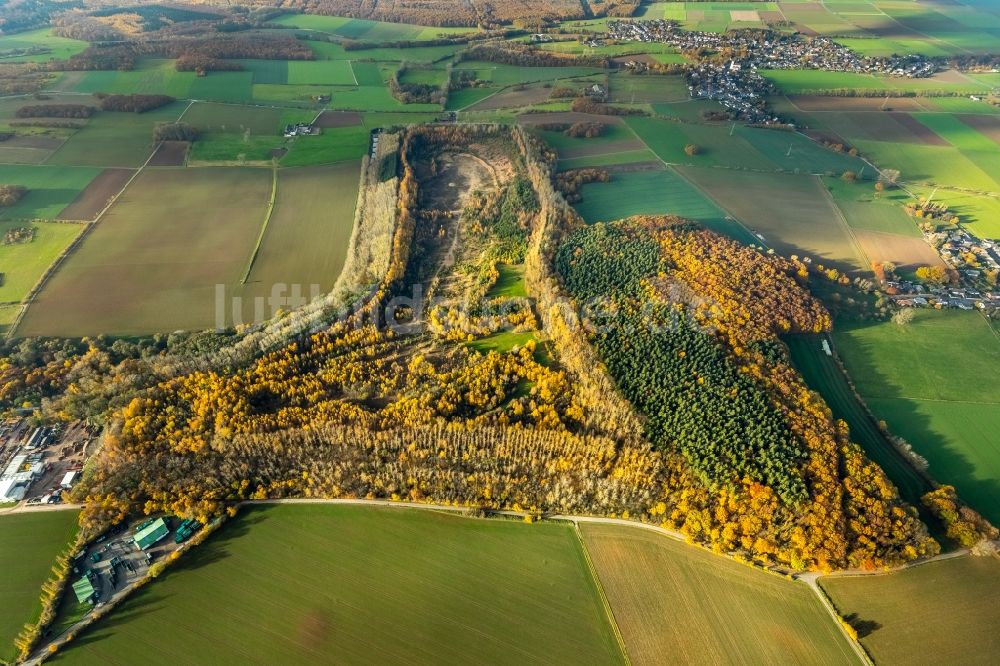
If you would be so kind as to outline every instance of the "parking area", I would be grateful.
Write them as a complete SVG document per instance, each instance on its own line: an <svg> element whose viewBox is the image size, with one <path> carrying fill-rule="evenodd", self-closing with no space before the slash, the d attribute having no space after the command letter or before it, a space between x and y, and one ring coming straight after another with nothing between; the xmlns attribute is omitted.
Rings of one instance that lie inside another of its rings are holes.
<svg viewBox="0 0 1000 666"><path fill-rule="evenodd" d="M111 529L89 545L74 557L72 581L88 578L94 591L94 605L98 606L109 602L131 584L146 576L151 565L164 559L171 553L178 549L195 530L190 528L192 523L175 517L152 519L148 518L128 524L123 523ZM185 537L178 544L177 537L179 532ZM163 528L157 531L159 519L163 521ZM147 546L144 550L140 543Z"/></svg>

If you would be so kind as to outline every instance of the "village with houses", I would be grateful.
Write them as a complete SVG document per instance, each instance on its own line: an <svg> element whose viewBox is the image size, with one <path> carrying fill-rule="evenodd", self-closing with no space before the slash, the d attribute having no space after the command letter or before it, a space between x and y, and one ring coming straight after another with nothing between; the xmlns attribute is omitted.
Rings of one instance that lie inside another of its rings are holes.
<svg viewBox="0 0 1000 666"><path fill-rule="evenodd" d="M918 55L879 58L864 57L827 37L780 33L768 30L734 30L721 33L683 30L676 21L660 19L645 21L608 21L608 37L620 41L656 42L669 44L682 52L697 53L701 56L688 73L689 91L692 97L718 101L737 118L750 123L766 125L782 122L767 108L766 97L773 92L773 84L757 72L762 69L808 69L871 74L876 73L909 78L924 78L933 75L940 68L934 60Z"/></svg>

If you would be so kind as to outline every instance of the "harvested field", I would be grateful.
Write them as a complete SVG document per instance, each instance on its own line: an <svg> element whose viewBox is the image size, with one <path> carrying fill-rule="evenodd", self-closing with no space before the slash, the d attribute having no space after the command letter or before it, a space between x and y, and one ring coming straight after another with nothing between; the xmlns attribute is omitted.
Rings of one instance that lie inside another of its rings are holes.
<svg viewBox="0 0 1000 666"><path fill-rule="evenodd" d="M1000 561L995 557L963 557L928 563L902 571L882 575L847 577L822 577L820 583L842 615L854 615L861 629L860 640L877 664L947 663L952 664L990 664L1000 650L1000 615L996 611L996 601L1000 593Z"/></svg>
<svg viewBox="0 0 1000 666"><path fill-rule="evenodd" d="M118 194L135 171L131 169L118 169L112 168L103 170L73 201L60 212L57 219L64 220L93 220L97 215L109 202L112 197Z"/></svg>
<svg viewBox="0 0 1000 666"><path fill-rule="evenodd" d="M880 263L889 262L896 264L899 269L905 272L915 271L919 266L936 265L944 266L945 264L931 246L921 238L915 238L896 234L865 230L855 230L854 235L865 254L871 261Z"/></svg>
<svg viewBox="0 0 1000 666"><path fill-rule="evenodd" d="M758 12L754 10L731 10L730 13L731 20L735 22L758 22L761 20Z"/></svg>
<svg viewBox="0 0 1000 666"><path fill-rule="evenodd" d="M161 143L149 161L148 166L158 167L183 166L191 143L184 141L166 141Z"/></svg>
<svg viewBox="0 0 1000 666"><path fill-rule="evenodd" d="M896 111L924 111L928 109L917 97L885 98L854 97L808 96L798 96L794 95L787 97L793 105L803 111L811 112L878 111L882 111L889 107Z"/></svg>
<svg viewBox="0 0 1000 666"><path fill-rule="evenodd" d="M919 142L928 145L941 145L945 146L950 145L947 141L910 115L905 113L890 113L889 116L917 138ZM891 141L898 140L891 137L880 139L886 141Z"/></svg>
<svg viewBox="0 0 1000 666"><path fill-rule="evenodd" d="M315 284L322 294L328 292L339 276L344 263L353 226L359 182L360 164L353 161L335 165L280 169L275 207L244 291L245 296L257 295L268 297L274 284L300 285L303 295L308 295Z"/></svg>
<svg viewBox="0 0 1000 666"><path fill-rule="evenodd" d="M49 281L28 310L17 332L21 335L83 336L101 334L146 334L151 332L209 328L216 324L216 285L238 285L260 230L271 188L271 172L264 169L229 168L149 169L138 177Z"/></svg>
<svg viewBox="0 0 1000 666"><path fill-rule="evenodd" d="M969 114L957 114L955 117L978 132L992 141L1000 145L1000 116Z"/></svg>
<svg viewBox="0 0 1000 666"><path fill-rule="evenodd" d="M325 111L318 116L315 126L326 129L329 128L337 128L353 126L362 124L362 117L360 113L348 111Z"/></svg>
<svg viewBox="0 0 1000 666"><path fill-rule="evenodd" d="M819 263L851 273L867 272L868 264L853 238L841 214L818 178L807 176L783 175L690 167L677 169L727 211L764 238L764 242L783 255L809 256Z"/></svg>
<svg viewBox="0 0 1000 666"><path fill-rule="evenodd" d="M858 664L858 659L837 624L806 585L762 572L638 527L580 523L581 533L616 619L632 664Z"/></svg>
<svg viewBox="0 0 1000 666"><path fill-rule="evenodd" d="M548 101L552 89L539 86L534 86L521 89L509 88L480 101L468 108L469 111L483 111L507 108L516 108L530 106Z"/></svg>

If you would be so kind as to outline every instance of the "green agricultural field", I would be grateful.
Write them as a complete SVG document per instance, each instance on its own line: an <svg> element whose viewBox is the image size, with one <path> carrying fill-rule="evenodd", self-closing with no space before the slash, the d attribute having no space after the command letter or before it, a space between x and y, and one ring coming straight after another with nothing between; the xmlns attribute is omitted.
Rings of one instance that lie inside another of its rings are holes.
<svg viewBox="0 0 1000 666"><path fill-rule="evenodd" d="M650 531L634 527L580 523L582 536L612 608L632 664L663 664L666 655L671 663L849 664L861 662L837 624L807 586L748 567Z"/></svg>
<svg viewBox="0 0 1000 666"><path fill-rule="evenodd" d="M350 61L344 61L319 60L320 61L290 61L287 65L287 83L293 85L357 85Z"/></svg>
<svg viewBox="0 0 1000 666"><path fill-rule="evenodd" d="M928 197L932 195L934 200L946 204L952 212L959 216L963 224L980 237L1000 240L1000 198L980 195L939 188L919 187L910 187L918 196Z"/></svg>
<svg viewBox="0 0 1000 666"><path fill-rule="evenodd" d="M993 522L1000 522L1000 447L994 434L1000 426L1000 336L982 316L973 312L918 310L913 322L905 326L887 322L843 326L834 333L837 349L858 389L877 417L885 420L893 433L903 436L930 464L930 473L938 481L955 485L962 497Z"/></svg>
<svg viewBox="0 0 1000 666"><path fill-rule="evenodd" d="M254 103L260 103L266 105L276 105L288 107L306 108L319 110L320 106L317 101L318 96L331 96L334 89L329 86L291 85L273 84L253 84L252 89L252 99Z"/></svg>
<svg viewBox="0 0 1000 666"><path fill-rule="evenodd" d="M918 92L924 91L967 92L974 93L988 90L989 84L972 79L957 82L935 78L904 78L844 72L813 70L761 70L761 74L768 78L785 94L816 94L823 91L844 90L849 89L871 91L898 90Z"/></svg>
<svg viewBox="0 0 1000 666"><path fill-rule="evenodd" d="M552 663L613 664L623 660L577 538L570 525L475 519L420 510L316 505L250 508L153 583L128 599L110 619L77 639L52 662L68 664L106 664L109 660L142 661L153 664L174 664L195 653L204 661L219 663L239 659L274 663L335 661L345 664L392 663L429 664L466 662L540 664Z"/></svg>
<svg viewBox="0 0 1000 666"><path fill-rule="evenodd" d="M861 642L877 664L926 663L930 661L955 664L989 663L1000 650L1000 615L996 611L996 601L1000 593L1000 560L994 557L964 557L929 563L898 572L880 575L851 577L822 577L820 583L842 615L856 617Z"/></svg>
<svg viewBox="0 0 1000 666"><path fill-rule="evenodd" d="M59 214L100 172L100 168L63 166L35 165L0 165L0 183L21 185L27 188L29 192L18 202L9 208L0 208L0 220L14 220L55 219Z"/></svg>
<svg viewBox="0 0 1000 666"><path fill-rule="evenodd" d="M74 92L93 93L102 92L115 94L154 93L170 95L179 99L206 99L231 102L249 101L251 94L253 72L210 72L206 77L199 77L193 72L177 72L171 59L148 59L140 62L134 71L87 71L73 86Z"/></svg>
<svg viewBox="0 0 1000 666"><path fill-rule="evenodd" d="M823 265L835 267L839 270L856 273L869 271L869 264L832 199L820 180L815 177L688 167L682 167L679 171L698 188L730 214L763 238L763 242L783 255L809 256Z"/></svg>
<svg viewBox="0 0 1000 666"><path fill-rule="evenodd" d="M726 213L675 172L668 170L658 170L615 173L610 183L591 183L582 187L583 201L575 205L578 211L589 224L599 221L611 221L635 215L677 215L698 221L707 227L746 242L754 241L743 228L726 218Z"/></svg>
<svg viewBox="0 0 1000 666"><path fill-rule="evenodd" d="M81 165L105 167L139 167L148 159L154 147L153 130L157 123L175 121L183 112L187 105L181 101L141 114L118 112L100 112L90 119L84 128L74 133L47 161L46 165Z"/></svg>
<svg viewBox="0 0 1000 666"><path fill-rule="evenodd" d="M316 115L305 111L289 110L267 107L198 102L192 105L184 114L184 121L204 132L216 132L243 133L248 131L253 135L278 135L281 128L286 123L310 120Z"/></svg>
<svg viewBox="0 0 1000 666"><path fill-rule="evenodd" d="M918 183L932 183L938 185L992 192L1000 192L1000 174L986 172L958 149L950 146L925 145L883 141L854 140L854 145L866 156L881 168L892 168L900 170L902 181Z"/></svg>
<svg viewBox="0 0 1000 666"><path fill-rule="evenodd" d="M476 88L466 88L449 92L446 110L461 110L474 104L499 91L499 87L478 87Z"/></svg>
<svg viewBox="0 0 1000 666"><path fill-rule="evenodd" d="M34 228L36 234L30 243L17 243L0 245L0 264L3 268L3 279L0 285L0 302L18 302L23 300L53 262L73 241L84 230L84 225L67 223L45 222L38 221L26 225ZM11 229L26 226L23 222L0 221L0 234L4 234Z"/></svg>
<svg viewBox="0 0 1000 666"><path fill-rule="evenodd" d="M992 140L958 118L952 114L930 113L916 113L912 116L929 128L936 134L958 149L962 155L990 176L996 184L1000 175L1000 151L997 144ZM998 184L994 191L1000 191Z"/></svg>
<svg viewBox="0 0 1000 666"><path fill-rule="evenodd" d="M223 132L211 132L200 136L191 146L189 154L189 161L196 165L203 162L249 163L270 161L274 155L274 151L286 147L288 141L278 134L251 135Z"/></svg>
<svg viewBox="0 0 1000 666"><path fill-rule="evenodd" d="M684 101L689 99L688 85L684 77L680 75L665 76L659 75L638 76L626 74L618 74L609 77L609 89L612 101L619 103L666 103Z"/></svg>
<svg viewBox="0 0 1000 666"><path fill-rule="evenodd" d="M558 167L560 171L589 167L603 167L627 164L655 163L659 161L658 156L649 149L636 150L606 153L602 153L563 159L558 162Z"/></svg>
<svg viewBox="0 0 1000 666"><path fill-rule="evenodd" d="M847 222L852 228L900 235L922 239L922 235L915 220L904 211L903 204L911 198L901 189L888 190L878 194L875 190L872 182L845 183L841 178L823 178L823 183L832 194L834 201L843 213Z"/></svg>
<svg viewBox="0 0 1000 666"><path fill-rule="evenodd" d="M294 14L275 18L274 23L292 27L335 35L353 40L383 42L409 40L432 40L437 38L477 32L474 28L462 27L431 27L408 24L384 22L329 16Z"/></svg>
<svg viewBox="0 0 1000 666"><path fill-rule="evenodd" d="M77 531L77 511L46 511L0 516L0 594L4 600L0 607L0 660L13 660L15 656L13 641L25 623L36 620L41 610L39 599L42 584L48 579L55 557L70 544Z"/></svg>
<svg viewBox="0 0 1000 666"><path fill-rule="evenodd" d="M280 169L275 208L267 227L247 283L241 292L245 300L252 296L268 297L273 284L300 285L303 295L310 296L312 284L317 286L321 294L329 291L341 273L353 227L360 174L360 162L354 161L331 166ZM331 196L316 196L321 192Z"/></svg>
<svg viewBox="0 0 1000 666"><path fill-rule="evenodd" d="M216 318L216 285L237 286L259 233L272 187L270 169L213 168L147 169L134 181L96 227L62 265L30 307L17 332L21 335L50 335L81 336L102 333L141 334L182 329L194 330L214 327Z"/></svg>
<svg viewBox="0 0 1000 666"><path fill-rule="evenodd" d="M285 84L289 83L288 79L289 65L288 61L256 59L242 59L237 62L246 70L252 73L252 83L257 84L265 83L268 84Z"/></svg>
<svg viewBox="0 0 1000 666"><path fill-rule="evenodd" d="M52 34L52 28L39 28L39 29L0 36L0 63L36 62L40 63L52 60L64 60L81 52L88 47L88 42L61 37ZM9 55L16 49L32 49L41 47L45 52L16 56Z"/></svg>
<svg viewBox="0 0 1000 666"><path fill-rule="evenodd" d="M358 86L372 86L377 87L386 85L380 65L372 62L359 62L351 64Z"/></svg>
<svg viewBox="0 0 1000 666"><path fill-rule="evenodd" d="M627 125L616 123L606 123L603 132L600 136L589 138L567 136L563 131L539 130L538 135L557 151L561 158L566 158L611 152L620 152L644 149L644 145L636 136Z"/></svg>
<svg viewBox="0 0 1000 666"><path fill-rule="evenodd" d="M446 81L446 71L442 69L409 68L404 71L401 77L401 82L411 84L418 84L435 86L439 87Z"/></svg>
<svg viewBox="0 0 1000 666"><path fill-rule="evenodd" d="M773 164L776 169L788 172L816 174L840 174L847 170L858 172L865 166L862 160L845 153L839 153L821 146L802 134L775 130L751 128L743 126L737 126L735 133L741 135L757 151Z"/></svg>
<svg viewBox="0 0 1000 666"><path fill-rule="evenodd" d="M605 74L606 70L584 67L523 67L479 61L464 61L456 66L455 70L476 70L478 80L486 80L500 86L546 81L552 81L596 75Z"/></svg>
<svg viewBox="0 0 1000 666"><path fill-rule="evenodd" d="M288 143L289 152L281 161L281 166L302 166L320 164L329 164L351 160L357 160L364 156L368 149L370 136L368 128L359 125L349 127L324 129L320 136L297 137Z"/></svg>
<svg viewBox="0 0 1000 666"><path fill-rule="evenodd" d="M626 123L663 161L673 164L691 164L770 170L775 167L741 136L737 135L730 125L699 125L673 122L645 117L627 117ZM700 153L689 157L684 150L687 144L698 145Z"/></svg>

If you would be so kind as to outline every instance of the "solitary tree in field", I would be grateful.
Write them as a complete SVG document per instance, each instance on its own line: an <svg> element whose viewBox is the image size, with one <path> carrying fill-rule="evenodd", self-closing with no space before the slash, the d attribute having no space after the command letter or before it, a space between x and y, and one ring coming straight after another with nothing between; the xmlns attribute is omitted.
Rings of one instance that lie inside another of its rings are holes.
<svg viewBox="0 0 1000 666"><path fill-rule="evenodd" d="M701 153L701 148L696 144L687 144L684 149L686 155L691 156L695 156Z"/></svg>

